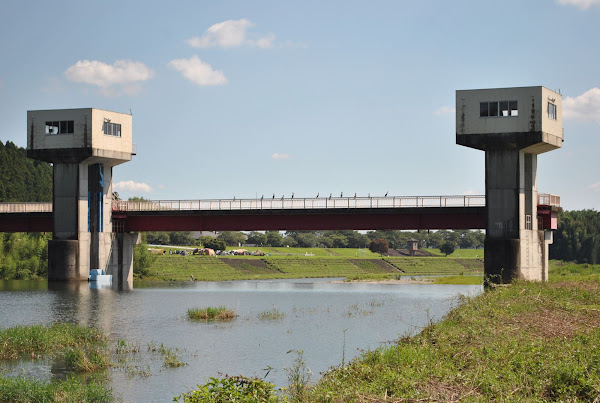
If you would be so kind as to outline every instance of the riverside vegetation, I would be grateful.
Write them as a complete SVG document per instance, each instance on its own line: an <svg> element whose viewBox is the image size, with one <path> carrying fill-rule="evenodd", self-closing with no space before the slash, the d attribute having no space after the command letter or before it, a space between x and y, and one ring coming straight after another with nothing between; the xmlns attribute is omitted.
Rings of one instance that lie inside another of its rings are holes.
<svg viewBox="0 0 600 403"><path fill-rule="evenodd" d="M371 351L366 351L358 358L330 369L315 383L311 385L311 373L300 351L292 367L287 369L289 385L279 390L265 380L240 376L211 379L196 389L175 398L183 402L226 402L225 395L239 402L390 402L427 400L446 401L594 401L600 394L600 265L580 265L552 261L550 281L546 283L517 282L505 287L498 287L476 297L462 298L461 304L438 323L430 323L417 334L405 334L393 343ZM45 359L61 362L69 374L65 380L43 381L0 374L0 401L36 402L41 401L114 401L112 391L106 386L107 370L120 363L113 358L139 354L140 346L118 339L114 350L107 336L95 329L66 324L56 324L49 326L20 326L0 330L0 360ZM184 365L178 349L150 343L147 350L163 357L165 369ZM134 367L126 370L134 375L147 376L145 372ZM82 373L91 376L81 378Z"/></svg>
<svg viewBox="0 0 600 403"><path fill-rule="evenodd" d="M394 343L362 354L348 364L330 368L316 384L310 385L310 373L300 354L288 374L289 385L277 394L273 385L263 380L240 377L214 378L194 391L178 396L176 400L185 402L218 401L215 397L235 396L237 402L358 402L453 401L598 401L600 395L600 265L580 265L552 262L550 281L546 283L517 282L505 287L498 287L476 297L466 298L439 323L431 323L415 335L404 335ZM255 400L258 392L263 400Z"/></svg>
<svg viewBox="0 0 600 403"><path fill-rule="evenodd" d="M113 343L103 332L94 328L64 323L58 323L46 326L41 325L19 326L0 330L0 363L37 360L45 364L49 363L60 372L59 376L53 377L51 381L36 380L21 375L15 376L6 375L0 366L0 402L36 403L41 402L111 402L116 399L108 385L109 369L123 370L130 376L151 376L148 365L146 370L137 364L137 360L130 357L137 356L142 352L138 343L128 343L122 338ZM147 347L147 353L163 358L163 368L175 368L188 365L180 359L182 350L151 342Z"/></svg>

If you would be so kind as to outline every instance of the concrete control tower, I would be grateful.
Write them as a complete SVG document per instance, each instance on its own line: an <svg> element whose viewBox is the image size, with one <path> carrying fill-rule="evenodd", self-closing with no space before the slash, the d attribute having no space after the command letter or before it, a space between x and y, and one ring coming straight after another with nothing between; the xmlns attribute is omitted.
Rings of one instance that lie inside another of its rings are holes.
<svg viewBox="0 0 600 403"><path fill-rule="evenodd" d="M91 269L103 269L121 284L132 280L132 249L137 240L137 235L114 233L112 222L112 167L131 160L133 153L131 115L91 108L83 109L27 111L27 157L53 163L53 237L48 246L48 280L87 280Z"/></svg>
<svg viewBox="0 0 600 403"><path fill-rule="evenodd" d="M515 278L543 281L548 279L548 246L552 241L552 231L539 229L537 213L538 198L537 183L537 155L561 147L563 140L562 117L562 98L560 94L540 86L530 87L472 90L456 90L456 142L461 145L485 151L486 210L485 273L488 279L494 282L509 282Z"/></svg>

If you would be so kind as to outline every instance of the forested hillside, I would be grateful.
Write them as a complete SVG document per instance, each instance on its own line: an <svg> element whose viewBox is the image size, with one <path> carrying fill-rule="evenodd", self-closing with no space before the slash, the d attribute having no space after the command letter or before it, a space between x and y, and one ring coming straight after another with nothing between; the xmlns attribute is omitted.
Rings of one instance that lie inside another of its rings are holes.
<svg viewBox="0 0 600 403"><path fill-rule="evenodd" d="M52 201L52 168L50 164L45 162L35 161L26 157L26 150L9 141L4 144L0 141L0 202L48 201Z"/></svg>
<svg viewBox="0 0 600 403"><path fill-rule="evenodd" d="M554 243L550 247L550 258L569 261L576 261L579 263L586 263L595 264L600 263L600 212L593 210L582 210L578 211L565 211L558 214L558 229L554 234Z"/></svg>

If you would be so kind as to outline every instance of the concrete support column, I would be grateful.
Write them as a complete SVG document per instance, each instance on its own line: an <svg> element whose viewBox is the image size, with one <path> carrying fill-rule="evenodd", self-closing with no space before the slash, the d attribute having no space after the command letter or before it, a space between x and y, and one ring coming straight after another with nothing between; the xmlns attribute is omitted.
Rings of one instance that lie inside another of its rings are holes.
<svg viewBox="0 0 600 403"><path fill-rule="evenodd" d="M117 285L119 289L131 289L133 286L133 252L134 246L140 242L140 234L123 233L113 234L110 260L108 265L107 274L113 275L113 285Z"/></svg>
<svg viewBox="0 0 600 403"><path fill-rule="evenodd" d="M484 270L488 281L506 283L518 278L529 280L544 281L548 279L548 244L552 242L551 232L548 236L544 230L538 230L537 215L537 155L526 153L521 150L503 150L486 150L486 184L487 228L485 243L485 257Z"/></svg>

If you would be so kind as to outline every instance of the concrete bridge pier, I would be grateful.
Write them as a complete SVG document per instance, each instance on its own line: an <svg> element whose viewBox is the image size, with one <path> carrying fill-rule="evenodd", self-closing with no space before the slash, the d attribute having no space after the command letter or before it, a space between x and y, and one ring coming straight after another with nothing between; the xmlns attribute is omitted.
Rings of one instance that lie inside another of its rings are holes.
<svg viewBox="0 0 600 403"><path fill-rule="evenodd" d="M538 199L537 184L537 155L526 153L520 150L487 150L486 155L486 203L487 209L486 220L485 259L484 266L486 275L491 281L506 283L516 278L540 281L546 281L548 277L548 247L552 242L552 232L539 227L537 212Z"/></svg>
<svg viewBox="0 0 600 403"><path fill-rule="evenodd" d="M53 163L53 238L48 245L48 281L77 281L88 280L90 269L100 269L113 276L113 284L122 285L132 283L133 246L138 240L138 235L113 232L112 205L113 194L112 179L113 167L130 160L133 155L131 137L132 119L130 115L90 108L84 109L38 111L28 111L28 157Z"/></svg>
<svg viewBox="0 0 600 403"><path fill-rule="evenodd" d="M562 122L562 98L560 94L543 87L521 87L477 90L462 90L456 92L456 142L461 145L485 151L486 223L485 256L484 270L486 282L507 283L518 278L545 282L548 278L548 245L552 243L552 228L538 218L537 163L537 155L561 147L563 139Z"/></svg>

